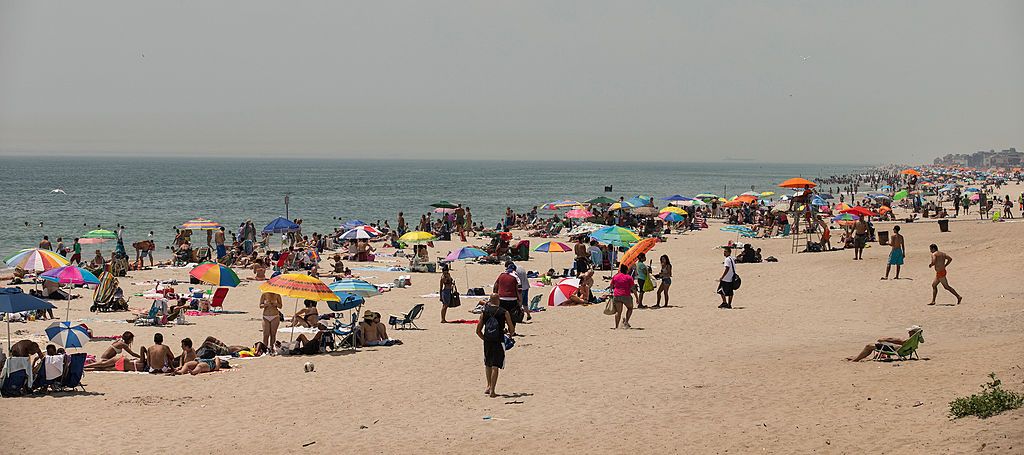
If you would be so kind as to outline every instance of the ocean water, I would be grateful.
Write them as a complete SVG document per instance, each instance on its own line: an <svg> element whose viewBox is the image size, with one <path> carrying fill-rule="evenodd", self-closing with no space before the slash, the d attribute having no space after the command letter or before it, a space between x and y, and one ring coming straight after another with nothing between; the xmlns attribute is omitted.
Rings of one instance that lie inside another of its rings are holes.
<svg viewBox="0 0 1024 455"><path fill-rule="evenodd" d="M0 173L4 180L4 228L0 230L0 256L5 257L18 249L36 246L43 235L65 238L66 243L99 225L112 230L119 223L126 226L126 244L145 237L152 229L160 251L173 239L175 225L196 217L210 218L237 232L238 224L251 217L259 229L276 216L285 216L285 194L289 194L288 216L303 219L304 232L327 232L348 219L390 220L393 226L398 211L404 211L407 221L416 223L420 215L431 210L429 204L442 199L472 207L474 220L494 225L509 206L518 212L557 199L585 200L602 195L615 198L640 194L662 197L674 194L691 195L703 192L731 195L751 190L776 192L776 183L794 176L813 177L844 174L863 170L866 166L729 163L536 162L520 161L420 161L163 158L66 158L0 157ZM613 184L614 192L604 193L604 186ZM50 192L61 187L67 194Z"/></svg>

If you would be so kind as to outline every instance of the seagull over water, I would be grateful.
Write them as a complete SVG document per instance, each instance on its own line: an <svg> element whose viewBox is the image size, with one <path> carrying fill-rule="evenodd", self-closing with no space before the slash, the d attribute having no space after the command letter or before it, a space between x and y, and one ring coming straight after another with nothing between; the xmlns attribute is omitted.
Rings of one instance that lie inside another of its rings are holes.
<svg viewBox="0 0 1024 455"><path fill-rule="evenodd" d="M51 193L54 193L67 194L66 191L60 188L56 188L52 190Z"/></svg>
<svg viewBox="0 0 1024 455"><path fill-rule="evenodd" d="M810 56L801 56L802 60L802 62L805 62L809 60Z"/></svg>

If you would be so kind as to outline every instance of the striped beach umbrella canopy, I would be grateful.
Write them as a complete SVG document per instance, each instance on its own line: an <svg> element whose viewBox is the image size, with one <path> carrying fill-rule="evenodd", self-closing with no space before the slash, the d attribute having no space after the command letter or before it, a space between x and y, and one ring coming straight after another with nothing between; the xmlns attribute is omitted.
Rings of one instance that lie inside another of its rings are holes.
<svg viewBox="0 0 1024 455"><path fill-rule="evenodd" d="M411 231L401 236L399 240L406 243L425 243L430 242L437 239L434 235L428 232L420 231Z"/></svg>
<svg viewBox="0 0 1024 455"><path fill-rule="evenodd" d="M540 244L533 251L540 252L547 252L551 253L556 252L566 252L571 251L574 249L567 244L555 241L551 241Z"/></svg>
<svg viewBox="0 0 1024 455"><path fill-rule="evenodd" d="M619 263L631 266L637 262L638 257L641 253L645 254L654 248L657 243L657 238L650 237L639 241L623 254L619 259Z"/></svg>
<svg viewBox="0 0 1024 455"><path fill-rule="evenodd" d="M380 235L380 232L368 225L363 225L350 229L341 235L340 239L350 240L371 239Z"/></svg>
<svg viewBox="0 0 1024 455"><path fill-rule="evenodd" d="M73 325L68 321L59 321L51 324L45 329L45 333L50 341L55 344L67 348L79 348L83 347L85 343L89 341L88 329L84 326L80 324Z"/></svg>
<svg viewBox="0 0 1024 455"><path fill-rule="evenodd" d="M25 270L34 271L45 271L70 264L68 260L62 256L52 251L43 249L33 248L28 249L24 249L5 259L5 263L11 267L19 267Z"/></svg>
<svg viewBox="0 0 1024 455"><path fill-rule="evenodd" d="M661 219L667 222L680 222L686 219L683 216L673 212L662 212L657 216Z"/></svg>
<svg viewBox="0 0 1024 455"><path fill-rule="evenodd" d="M240 280L236 273L231 268L217 263L209 262L205 262L198 265L191 270L189 275L205 283L217 286L234 287L240 285Z"/></svg>
<svg viewBox="0 0 1024 455"><path fill-rule="evenodd" d="M305 274L295 273L288 273L279 275L270 279L259 287L260 292L273 292L288 297L299 299L305 299L319 301L338 301L339 297L325 284L319 279Z"/></svg>
<svg viewBox="0 0 1024 455"><path fill-rule="evenodd" d="M195 218L184 223L178 226L179 229L198 230L217 230L221 228L220 224L211 220L203 218Z"/></svg>
<svg viewBox="0 0 1024 455"><path fill-rule="evenodd" d="M568 301L573 294L577 291L580 285L580 280L577 278L565 278L558 282L554 287L548 297L548 306L558 306L563 304Z"/></svg>
<svg viewBox="0 0 1024 455"><path fill-rule="evenodd" d="M616 246L629 246L641 240L636 234L629 230L616 226L610 226L598 230L590 234L590 237L598 242Z"/></svg>
<svg viewBox="0 0 1024 455"><path fill-rule="evenodd" d="M41 274L40 277L45 280L62 284L74 284L78 285L89 284L99 284L99 279L91 272L83 268L69 265L52 269Z"/></svg>
<svg viewBox="0 0 1024 455"><path fill-rule="evenodd" d="M343 279L329 284L328 286L331 291L337 293L346 293L360 296L364 298L380 295L380 292L377 287L363 280L357 279Z"/></svg>
<svg viewBox="0 0 1024 455"><path fill-rule="evenodd" d="M842 211L851 208L851 206L844 202L836 205L834 208L835 211Z"/></svg>
<svg viewBox="0 0 1024 455"><path fill-rule="evenodd" d="M696 199L707 200L714 200L719 198L719 196L715 194L709 193L701 193L701 194L694 195Z"/></svg>
<svg viewBox="0 0 1024 455"><path fill-rule="evenodd" d="M680 215L687 215L688 213L687 211L678 207L672 206L667 206L669 207L662 208L659 213L672 213Z"/></svg>

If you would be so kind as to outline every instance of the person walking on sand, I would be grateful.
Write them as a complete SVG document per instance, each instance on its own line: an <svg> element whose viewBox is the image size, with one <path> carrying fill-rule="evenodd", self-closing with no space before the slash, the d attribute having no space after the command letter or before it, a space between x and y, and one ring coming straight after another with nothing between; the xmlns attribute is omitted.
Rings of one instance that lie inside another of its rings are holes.
<svg viewBox="0 0 1024 455"><path fill-rule="evenodd" d="M938 250L937 244L931 244L929 248L932 254L932 260L928 267L934 267L936 276L932 283L933 295L931 302L927 305L935 305L938 291L938 285L940 284L957 298L957 306L962 302L962 297L957 291L948 284L947 275L947 266L952 262L952 258L947 254Z"/></svg>
<svg viewBox="0 0 1024 455"><path fill-rule="evenodd" d="M660 283L656 291L656 295L657 299L656 304L653 308L657 308L661 307L662 296L664 296L664 307L669 307L669 296L668 292L672 282L672 267L668 255L662 255L660 258L660 272L655 277L659 279Z"/></svg>
<svg viewBox="0 0 1024 455"><path fill-rule="evenodd" d="M442 264L441 269L442 273L439 282L439 291L440 299L442 304L441 309L441 323L447 323L446 316L447 310L451 305L455 286L455 282L450 273L450 269L448 264Z"/></svg>
<svg viewBox="0 0 1024 455"><path fill-rule="evenodd" d="M898 280L902 266L906 257L905 254L905 241L903 235L900 234L900 226L893 226L893 235L889 242L891 249L886 268L885 276L880 279L884 280L888 279L891 268L895 265L896 271L894 279Z"/></svg>
<svg viewBox="0 0 1024 455"><path fill-rule="evenodd" d="M633 311L633 299L637 292L633 277L629 273L629 268L624 264L620 264L619 271L611 280L611 285L613 292L613 302L615 313L615 329L620 328L620 319L622 329L630 329L631 327L629 322ZM625 317L622 321L623 311L625 306Z"/></svg>
<svg viewBox="0 0 1024 455"><path fill-rule="evenodd" d="M505 354L505 348L504 344L506 329L509 336L515 336L514 326L509 313L499 306L500 300L498 294L492 294L482 312L476 328L476 333L483 343L485 372L487 387L484 393L492 398L497 396L496 387L499 371L504 368Z"/></svg>
<svg viewBox="0 0 1024 455"><path fill-rule="evenodd" d="M854 247L855 255L854 260L863 260L863 252L867 242L868 236L868 224L865 218L862 216L854 223Z"/></svg>
<svg viewBox="0 0 1024 455"><path fill-rule="evenodd" d="M733 297L736 286L737 276L735 272L735 261L731 253L731 248L725 247L723 250L724 259L723 264L724 268L722 276L720 278L717 293L721 295L722 301L718 308L727 309L731 309Z"/></svg>

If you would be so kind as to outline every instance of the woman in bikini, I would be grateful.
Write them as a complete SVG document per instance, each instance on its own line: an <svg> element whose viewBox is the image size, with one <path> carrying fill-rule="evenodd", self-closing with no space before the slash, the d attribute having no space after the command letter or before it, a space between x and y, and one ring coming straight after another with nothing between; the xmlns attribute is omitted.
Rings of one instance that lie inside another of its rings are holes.
<svg viewBox="0 0 1024 455"><path fill-rule="evenodd" d="M453 297L455 282L451 276L449 267L446 263L441 266L442 274L439 283L439 289L440 299L442 304L441 309L441 323L447 323L446 314Z"/></svg>
<svg viewBox="0 0 1024 455"><path fill-rule="evenodd" d="M263 341L264 345L269 346L274 346L276 341L276 334L281 321L280 319L281 309L283 305L282 300L280 295L272 292L267 292L262 294L259 307L262 309L262 319Z"/></svg>
<svg viewBox="0 0 1024 455"><path fill-rule="evenodd" d="M672 266L667 255L662 255L660 258L660 264L661 266L660 273L655 276L661 280L660 284L656 291L656 296L657 298L655 308L661 307L662 296L664 295L664 307L669 307L669 298L668 293L672 280Z"/></svg>
<svg viewBox="0 0 1024 455"><path fill-rule="evenodd" d="M318 311L316 307L317 302L313 300L308 300L304 301L305 307L294 314L289 327L294 327L298 326L305 327L316 327L319 319Z"/></svg>
<svg viewBox="0 0 1024 455"><path fill-rule="evenodd" d="M134 334L129 331L125 331L120 340L115 340L101 355L97 361L85 366L87 370L141 371L146 371L146 363L144 354L137 354L131 349L131 345L134 339ZM125 352L136 358L129 360L122 353Z"/></svg>

